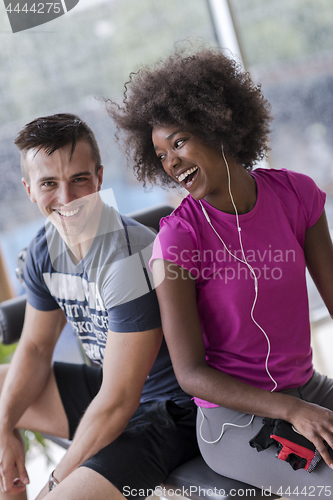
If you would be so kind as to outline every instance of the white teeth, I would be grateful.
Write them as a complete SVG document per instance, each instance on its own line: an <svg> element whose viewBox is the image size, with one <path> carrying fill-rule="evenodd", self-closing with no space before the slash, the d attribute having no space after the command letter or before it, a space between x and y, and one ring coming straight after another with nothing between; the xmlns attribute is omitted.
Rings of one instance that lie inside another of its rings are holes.
<svg viewBox="0 0 333 500"><path fill-rule="evenodd" d="M80 208L78 208L78 209L70 211L61 211L57 210L58 213L62 216L66 217L70 217L75 215L79 212Z"/></svg>
<svg viewBox="0 0 333 500"><path fill-rule="evenodd" d="M185 172L178 176L177 178L179 182L183 181L185 178L198 169L198 166L195 166L189 169Z"/></svg>

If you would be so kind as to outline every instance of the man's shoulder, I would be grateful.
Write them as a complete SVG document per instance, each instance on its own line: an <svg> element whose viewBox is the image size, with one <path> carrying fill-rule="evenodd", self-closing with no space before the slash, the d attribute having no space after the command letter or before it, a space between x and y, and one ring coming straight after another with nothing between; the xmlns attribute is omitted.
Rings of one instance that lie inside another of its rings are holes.
<svg viewBox="0 0 333 500"><path fill-rule="evenodd" d="M56 253L55 248L55 243L60 239L59 235L54 227L50 222L47 221L40 229L30 243L25 258L25 268L32 269L39 273L50 272L52 271Z"/></svg>
<svg viewBox="0 0 333 500"><path fill-rule="evenodd" d="M143 225L134 219L125 215L119 214L116 210L111 207L107 207L102 216L106 218L100 226L104 228L103 241L108 243L109 252L117 254L123 250L127 255L131 255L148 247L152 244L156 236L156 232L153 230Z"/></svg>
<svg viewBox="0 0 333 500"><path fill-rule="evenodd" d="M140 223L131 217L124 215L120 215L123 226L126 232L131 232L141 239L145 239L149 245L155 238L156 236L156 231Z"/></svg>
<svg viewBox="0 0 333 500"><path fill-rule="evenodd" d="M38 231L35 236L31 241L28 247L28 251L31 255L32 256L39 259L45 255L45 253L48 253L48 249L45 224Z"/></svg>

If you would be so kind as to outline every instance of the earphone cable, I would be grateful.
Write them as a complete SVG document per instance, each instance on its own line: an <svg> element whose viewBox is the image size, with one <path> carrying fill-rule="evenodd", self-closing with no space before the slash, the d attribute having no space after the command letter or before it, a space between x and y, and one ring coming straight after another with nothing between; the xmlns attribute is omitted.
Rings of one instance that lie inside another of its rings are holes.
<svg viewBox="0 0 333 500"><path fill-rule="evenodd" d="M235 212L237 228L239 240L240 247L243 259L240 259L229 250L224 241L214 227L207 212L203 206L201 200L199 200L202 210L210 226L221 242L229 254L234 258L247 266L253 276L254 280L255 294L254 300L252 306L250 315L253 322L257 327L264 335L266 339L268 347L265 363L265 368L268 375L274 385L273 389L270 391L273 392L276 390L278 384L271 374L268 367L268 363L271 351L270 341L267 334L263 328L257 322L254 317L254 310L257 302L258 294L258 279L253 268L247 261L244 250L243 245L241 233L241 229L239 221L239 216L237 208L232 194L231 187L231 179L229 166L226 158L224 152L223 146L221 143L221 150L222 156L226 166L228 179L228 189L230 198Z"/></svg>
<svg viewBox="0 0 333 500"><path fill-rule="evenodd" d="M203 412L201 407L199 407L199 410L202 416L202 420L200 425L199 432L200 437L205 443L209 444L213 444L218 442L222 437L225 431L225 427L228 426L240 428L244 428L249 426L253 421L254 419L254 415L252 415L250 420L247 424L243 425L239 425L227 422L223 424L221 432L219 436L216 440L210 441L206 440L202 435L202 428L205 417L206 418Z"/></svg>

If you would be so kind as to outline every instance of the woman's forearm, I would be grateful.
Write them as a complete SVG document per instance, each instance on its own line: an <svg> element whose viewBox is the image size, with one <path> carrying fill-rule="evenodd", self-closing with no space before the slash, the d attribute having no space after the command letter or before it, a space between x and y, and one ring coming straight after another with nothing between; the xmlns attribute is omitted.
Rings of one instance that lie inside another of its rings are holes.
<svg viewBox="0 0 333 500"><path fill-rule="evenodd" d="M178 370L177 376L183 390L196 397L227 408L244 413L252 414L268 418L278 418L289 421L296 407L300 403L298 399L291 396L276 392L274 393L248 385L234 378L206 365L189 369Z"/></svg>

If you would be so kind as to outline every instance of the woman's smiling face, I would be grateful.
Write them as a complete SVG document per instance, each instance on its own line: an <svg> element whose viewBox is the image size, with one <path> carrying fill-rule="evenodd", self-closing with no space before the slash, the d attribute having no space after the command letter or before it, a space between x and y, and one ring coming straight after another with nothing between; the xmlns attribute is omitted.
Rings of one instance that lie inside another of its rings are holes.
<svg viewBox="0 0 333 500"><path fill-rule="evenodd" d="M191 133L184 131L179 126L155 126L152 132L152 139L155 151L166 173L190 192L193 198L198 200L204 198L209 202L209 198L221 195L225 190L226 170L224 161L220 150L208 146Z"/></svg>

